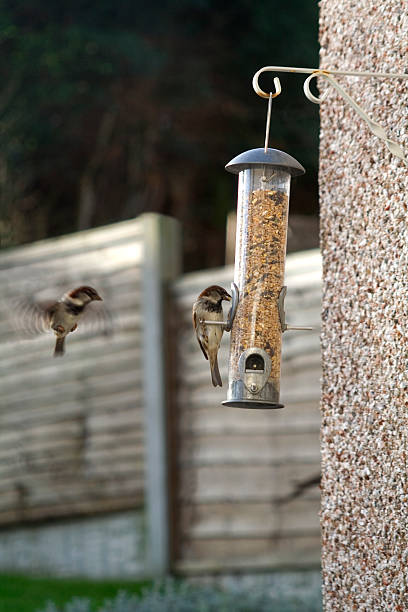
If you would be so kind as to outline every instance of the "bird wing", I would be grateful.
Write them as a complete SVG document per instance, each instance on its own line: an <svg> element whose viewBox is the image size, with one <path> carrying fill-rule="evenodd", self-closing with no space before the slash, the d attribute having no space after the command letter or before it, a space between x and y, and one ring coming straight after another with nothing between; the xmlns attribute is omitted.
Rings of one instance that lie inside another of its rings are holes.
<svg viewBox="0 0 408 612"><path fill-rule="evenodd" d="M15 330L25 337L34 336L45 332L50 331L50 326L51 318L56 306L56 302L52 300L40 301L36 301L32 298L26 297L15 299L13 304L12 315L12 324Z"/></svg>
<svg viewBox="0 0 408 612"><path fill-rule="evenodd" d="M102 334L108 336L113 333L114 324L112 314L103 302L95 301L87 304L80 317L78 324L83 332L93 334Z"/></svg>
<svg viewBox="0 0 408 612"><path fill-rule="evenodd" d="M198 321L197 323L196 313L194 309L193 314L193 322L194 328L196 331L197 339L200 347L206 359L208 360L208 355L206 350L201 340L203 340L206 346L208 346L208 338L205 333L204 328Z"/></svg>

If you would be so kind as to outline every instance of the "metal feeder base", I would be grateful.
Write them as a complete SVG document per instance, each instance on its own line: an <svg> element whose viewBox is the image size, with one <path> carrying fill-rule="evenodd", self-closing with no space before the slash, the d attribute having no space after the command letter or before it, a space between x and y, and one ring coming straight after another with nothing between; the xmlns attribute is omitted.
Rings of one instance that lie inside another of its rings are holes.
<svg viewBox="0 0 408 612"><path fill-rule="evenodd" d="M243 380L234 380L230 382L227 399L221 403L226 406L253 409L277 409L285 407L280 402L278 386L279 382L264 382L263 378L269 376L269 369L265 371L250 370L242 372L242 376L245 377L248 387L252 383L257 385L259 391L256 393L251 393L248 389ZM248 355L252 355L256 350L256 354L265 354L264 358L266 365L270 359L262 349L249 349L241 355L240 363L244 365Z"/></svg>
<svg viewBox="0 0 408 612"><path fill-rule="evenodd" d="M285 408L283 404L276 403L272 403L267 401L253 400L248 400L244 399L240 400L236 399L237 400L226 400L222 402L222 405L233 407L251 409L278 409Z"/></svg>

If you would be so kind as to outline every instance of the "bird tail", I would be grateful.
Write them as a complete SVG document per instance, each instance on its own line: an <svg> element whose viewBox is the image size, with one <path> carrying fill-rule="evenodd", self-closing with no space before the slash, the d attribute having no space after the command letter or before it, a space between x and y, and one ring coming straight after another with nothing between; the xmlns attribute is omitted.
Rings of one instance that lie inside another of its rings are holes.
<svg viewBox="0 0 408 612"><path fill-rule="evenodd" d="M61 337L57 337L55 347L54 353L54 357L56 357L63 356L65 351L64 345L65 341L65 336Z"/></svg>
<svg viewBox="0 0 408 612"><path fill-rule="evenodd" d="M215 359L211 359L210 361L211 371L212 383L214 387L218 386L222 387L222 381L219 370L218 363L217 355L215 355Z"/></svg>

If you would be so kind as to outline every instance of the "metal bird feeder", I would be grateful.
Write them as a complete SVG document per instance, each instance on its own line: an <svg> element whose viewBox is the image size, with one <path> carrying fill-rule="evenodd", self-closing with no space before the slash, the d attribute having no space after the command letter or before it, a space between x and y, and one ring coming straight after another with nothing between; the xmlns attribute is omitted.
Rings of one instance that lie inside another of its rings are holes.
<svg viewBox="0 0 408 612"><path fill-rule="evenodd" d="M244 152L228 163L226 167L228 171L239 175L234 283L239 291L239 298L231 330L228 396L223 405L246 408L282 408L280 401L280 380L282 333L287 329L296 329L286 325L283 304L286 291L284 280L289 200L291 176L302 175L305 171L301 164L288 154L272 148L260 148Z"/></svg>
<svg viewBox="0 0 408 612"><path fill-rule="evenodd" d="M283 72L308 74L304 84L305 95L310 101L319 104L326 98L328 90L318 99L310 90L310 83L314 78L321 77L335 88L343 98L364 120L373 134L384 141L391 153L408 165L408 159L400 145L388 137L383 127L371 119L334 78L333 75L346 75L368 78L389 78L408 79L408 74L341 71L273 66L267 66L257 71L253 78L253 87L258 96L269 99L266 126L265 147L248 151L234 158L225 168L229 171L239 175L235 272L232 288L233 300L225 330L231 331L228 396L223 405L247 408L282 408L280 401L280 380L282 333L287 330L309 330L313 328L288 326L285 321L284 302L286 291L284 284L284 268L286 249L288 212L291 177L303 174L305 170L295 159L286 153L268 147L272 100L281 93L281 85L278 77L274 78L275 91L267 93L260 88L258 80L263 72Z"/></svg>

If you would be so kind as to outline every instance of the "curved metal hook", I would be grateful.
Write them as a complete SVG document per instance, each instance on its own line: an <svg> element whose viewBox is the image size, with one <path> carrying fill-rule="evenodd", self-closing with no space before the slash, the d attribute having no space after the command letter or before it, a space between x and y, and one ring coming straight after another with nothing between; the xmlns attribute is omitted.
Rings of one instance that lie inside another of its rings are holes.
<svg viewBox="0 0 408 612"><path fill-rule="evenodd" d="M310 89L311 80L320 76L325 76L323 72L317 71L307 77L304 83L303 88L306 97L312 102L316 104L321 104L326 98L330 90L326 90L320 97L315 96Z"/></svg>
<svg viewBox="0 0 408 612"><path fill-rule="evenodd" d="M262 90L259 85L258 80L260 74L262 73L263 69L260 69L254 76L252 81L253 87L256 93L261 97L269 99L270 97L274 98L278 96L281 92L281 85L279 77L274 77L274 80L273 80L275 88L275 93L267 93Z"/></svg>

